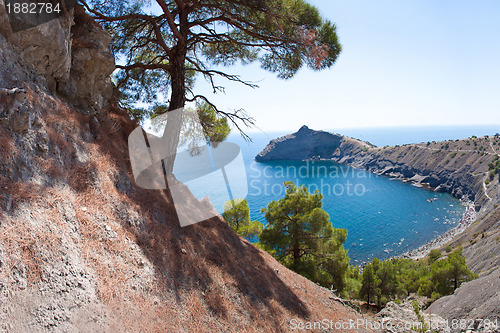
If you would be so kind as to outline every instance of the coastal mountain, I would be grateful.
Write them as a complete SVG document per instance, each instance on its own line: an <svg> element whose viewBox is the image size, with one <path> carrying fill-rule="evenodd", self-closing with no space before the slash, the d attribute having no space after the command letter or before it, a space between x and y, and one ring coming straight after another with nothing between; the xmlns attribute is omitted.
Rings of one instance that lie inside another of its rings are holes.
<svg viewBox="0 0 500 333"><path fill-rule="evenodd" d="M356 151L373 147L371 144L337 134L330 133L325 131L318 131L312 130L304 125L296 133L290 134L273 140L254 158L258 162L262 162L276 160L297 160L320 159L338 159L340 152L346 151L352 153Z"/></svg>
<svg viewBox="0 0 500 333"><path fill-rule="evenodd" d="M320 287L279 264L273 257L236 235L220 216L184 228L180 227L172 200L167 191L144 190L135 185L128 157L127 136L139 125L130 120L125 110L118 107L109 75L114 69L114 60L109 48L109 36L77 5L71 18L64 16L29 30L11 33L3 4L0 0L0 305L0 325L2 331L23 332L265 332L291 331L290 322L318 321L327 318L335 322L361 319L361 315L341 302L330 290Z"/></svg>
<svg viewBox="0 0 500 333"><path fill-rule="evenodd" d="M297 132L272 140L254 159L259 162L278 160L303 160L326 159L364 169L377 174L388 176L411 182L415 184L428 187L440 192L447 192L458 198L464 198L474 201L478 209L484 206L491 207L493 202L497 202L499 198L491 198L498 195L498 181L488 180L490 170L489 165L495 159L496 149L500 150L500 137L470 139L466 140L452 140L444 142L432 142L390 147L377 147L367 142L328 132L311 130L306 126L302 126ZM484 185L487 179L488 186Z"/></svg>
<svg viewBox="0 0 500 333"><path fill-rule="evenodd" d="M465 231L455 236L448 245L455 247L462 246L468 267L480 276L479 280L470 282L459 288L455 294L436 302L436 313L450 320L471 318L471 312L463 310L451 311L456 304L467 303L467 309L476 309L473 313L493 315L493 319L498 317L498 313L490 310L495 307L500 309L500 301L497 295L499 284L500 257L500 189L498 170L500 163L498 157L500 150L500 136L487 137L473 137L461 140L451 140L440 142L428 142L395 146L378 147L363 141L323 131L316 131L303 126L299 131L273 140L254 159L259 162L282 160L330 160L366 170L376 174L394 178L436 191L447 192L456 197L473 202L477 211L477 221ZM476 296L471 300L466 291L473 291Z"/></svg>

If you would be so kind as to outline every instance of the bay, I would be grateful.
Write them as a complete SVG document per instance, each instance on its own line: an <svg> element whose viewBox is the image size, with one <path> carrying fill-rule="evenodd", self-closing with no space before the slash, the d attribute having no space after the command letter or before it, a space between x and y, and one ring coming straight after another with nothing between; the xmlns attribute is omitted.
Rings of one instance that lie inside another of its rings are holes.
<svg viewBox="0 0 500 333"><path fill-rule="evenodd" d="M246 198L250 207L251 218L267 224L261 211L270 201L281 199L285 195L284 181L292 181L297 185L304 185L311 191L318 190L324 195L323 208L329 214L333 227L348 229L348 236L345 245L349 252L352 264L359 264L377 257L382 259L399 255L420 246L457 225L464 212L464 207L459 200L446 193L439 193L416 187L411 184L376 175L331 161L277 161L262 163L255 162L254 158L267 144L270 140L289 133L251 133L252 142L245 142L238 134L231 134L227 141L238 144L241 149L247 176L248 194ZM473 135L496 134L495 127L453 127L434 128L430 136L428 128L384 129L360 129L344 130L340 133L371 142L379 146L463 138ZM205 183L194 190L195 195L201 198L214 186L209 183ZM221 214L223 203L218 197L210 198Z"/></svg>

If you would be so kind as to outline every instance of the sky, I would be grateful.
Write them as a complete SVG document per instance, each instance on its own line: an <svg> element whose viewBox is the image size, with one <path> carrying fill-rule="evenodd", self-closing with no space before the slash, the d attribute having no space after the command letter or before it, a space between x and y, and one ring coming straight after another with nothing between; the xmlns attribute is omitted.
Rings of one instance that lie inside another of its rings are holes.
<svg viewBox="0 0 500 333"><path fill-rule="evenodd" d="M243 108L256 120L256 130L268 132L297 130L304 124L314 129L368 128L384 127L500 124L500 5L500 1L424 0L310 0L320 11L322 16L335 23L343 51L333 68L318 72L303 68L294 78L284 81L261 69L258 63L250 65L225 68L227 72L238 74L244 79L258 84L260 88L254 89L221 79L216 82L226 87L226 94L211 95L210 86L199 77L195 92L205 94L221 108L227 110Z"/></svg>

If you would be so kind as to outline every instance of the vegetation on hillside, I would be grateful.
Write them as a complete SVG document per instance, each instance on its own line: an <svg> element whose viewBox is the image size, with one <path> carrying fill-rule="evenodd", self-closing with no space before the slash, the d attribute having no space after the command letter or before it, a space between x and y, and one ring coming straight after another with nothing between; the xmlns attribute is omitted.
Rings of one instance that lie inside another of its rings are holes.
<svg viewBox="0 0 500 333"><path fill-rule="evenodd" d="M323 286L336 289L339 293L345 289L346 276L349 269L349 259L346 250L343 245L347 236L347 230L333 228L327 212L322 209L322 195L317 191L311 194L305 186L297 187L291 182L285 182L286 193L284 198L269 203L267 207L262 209L267 221L266 227L262 231L262 224L257 221L250 222L248 204L246 200L238 199L226 202L225 208L230 208L222 215L227 223L240 235L244 237L260 236L258 246L267 251L285 266L315 282Z"/></svg>
<svg viewBox="0 0 500 333"><path fill-rule="evenodd" d="M322 196L317 190L311 194L305 186L298 187L292 182L285 182L286 192L284 198L269 203L262 211L268 224L261 234L260 241L264 248L274 255L285 266L321 285L343 291L345 284L345 277L349 262L347 251L343 246L347 236L347 230L334 228L327 212L322 209Z"/></svg>
<svg viewBox="0 0 500 333"><path fill-rule="evenodd" d="M383 261L375 258L363 268L362 274L353 274L348 278L361 281L360 289L354 288L348 291L350 295L381 306L392 300L402 299L413 293L428 297L434 300L442 296L451 294L464 282L477 278L476 274L472 273L467 267L461 249L460 247L443 258L440 250L433 250L426 260L398 259L394 258Z"/></svg>
<svg viewBox="0 0 500 333"><path fill-rule="evenodd" d="M445 256L438 250L432 250L426 260L419 260L393 258L382 261L376 258L362 268L349 265L348 251L343 246L347 236L347 230L333 228L327 212L322 209L322 195L317 191L310 194L305 186L298 187L292 182L285 182L286 193L284 198L271 202L262 211L268 224L262 231L262 224L257 221L250 222L248 204L246 200L227 201L226 208L231 208L222 215L237 233L244 237L260 236L258 246L267 251L285 266L323 286L334 289L339 295L353 299L359 299L382 306L391 300L396 301L403 299L413 293L428 297L434 300L442 296L451 294L464 282L477 278L467 267L460 247L454 251L447 247Z"/></svg>
<svg viewBox="0 0 500 333"><path fill-rule="evenodd" d="M252 238L259 237L262 231L263 227L262 223L258 221L250 221L250 212L247 200L241 199L232 199L234 200L227 201L224 205L224 213L221 215L224 219L239 236L246 238Z"/></svg>

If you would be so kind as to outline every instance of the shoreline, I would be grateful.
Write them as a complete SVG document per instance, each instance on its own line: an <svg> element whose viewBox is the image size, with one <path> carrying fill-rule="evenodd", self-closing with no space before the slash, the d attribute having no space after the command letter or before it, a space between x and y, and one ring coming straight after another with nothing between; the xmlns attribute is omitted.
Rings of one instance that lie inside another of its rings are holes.
<svg viewBox="0 0 500 333"><path fill-rule="evenodd" d="M427 256L432 250L440 248L449 242L462 233L471 225L476 221L477 214L475 210L475 206L474 203L469 201L470 202L465 203L466 208L464 214L460 220L458 225L442 234L430 240L421 246L415 249L406 252L398 256L392 258L405 259L411 259L416 260L421 259Z"/></svg>
<svg viewBox="0 0 500 333"><path fill-rule="evenodd" d="M427 256L431 251L442 247L451 241L457 236L461 234L471 225L476 221L477 215L474 202L463 197L460 200L465 207L465 210L462 217L459 221L458 225L449 230L444 233L433 238L422 245L412 250L409 250L397 256L393 256L386 259L407 259L418 260ZM379 171L370 170L364 167L356 166L350 163L343 163L333 158L308 158L301 161L331 161L343 165L348 166L354 169L363 170L369 173L399 181L434 192L436 191L436 187L431 187L429 183L422 183L419 179L405 177L400 174L391 173L387 174ZM454 195L448 192L451 196L455 197ZM364 262L360 264L363 266Z"/></svg>

